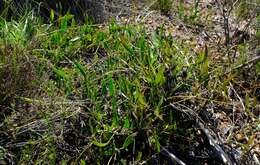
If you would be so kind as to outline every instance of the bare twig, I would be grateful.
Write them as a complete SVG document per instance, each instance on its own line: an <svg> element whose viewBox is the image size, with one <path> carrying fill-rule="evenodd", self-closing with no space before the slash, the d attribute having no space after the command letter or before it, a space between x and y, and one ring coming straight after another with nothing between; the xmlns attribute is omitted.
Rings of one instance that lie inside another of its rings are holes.
<svg viewBox="0 0 260 165"><path fill-rule="evenodd" d="M242 99L238 94L231 83L229 83L230 86L236 96L239 100L243 108L244 113L245 112L245 108L246 109Z"/></svg>
<svg viewBox="0 0 260 165"><path fill-rule="evenodd" d="M221 10L223 19L224 32L225 36L225 43L228 48L229 48L231 43L232 43L232 38L230 36L230 30L229 23L230 25L229 18L234 6L233 5L229 5L227 2L223 1L217 0L218 8ZM230 8L227 8L228 7Z"/></svg>

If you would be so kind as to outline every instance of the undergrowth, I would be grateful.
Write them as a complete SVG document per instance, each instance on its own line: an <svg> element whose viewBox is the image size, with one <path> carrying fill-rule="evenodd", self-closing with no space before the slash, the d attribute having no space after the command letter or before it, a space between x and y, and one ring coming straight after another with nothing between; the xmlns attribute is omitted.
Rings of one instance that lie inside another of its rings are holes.
<svg viewBox="0 0 260 165"><path fill-rule="evenodd" d="M244 114L249 121L259 117L259 86L260 70L259 63L250 68L250 75L246 75L249 71L239 66L248 60L246 54L247 49L246 44L241 44L238 50L241 56L232 62L214 61L212 50L205 45L202 49L197 52L191 51L191 46L166 35L163 26L150 34L140 25L121 25L114 21L104 26L99 26L87 21L83 25L78 25L72 16L68 14L56 20L50 18L51 24L44 24L30 13L18 20L12 20L8 22L1 18L0 25L0 75L1 79L0 94L0 163L33 164L77 164L136 164L151 163L155 161L165 164L169 161L162 152L163 148L167 148L186 161L192 160L199 163L203 163L203 158L189 156L191 150L197 155L202 155L207 149L200 145L196 147L198 139L203 139L193 118L176 108L180 107L198 114L202 113L204 109L221 107L228 112L232 111L232 102L230 94L231 86L234 91L239 90L239 94L245 101ZM242 144L245 153L249 152L252 142ZM212 155L207 155L213 163L217 163L217 158ZM259 121L255 121L250 127L259 127ZM196 20L197 8L191 20Z"/></svg>

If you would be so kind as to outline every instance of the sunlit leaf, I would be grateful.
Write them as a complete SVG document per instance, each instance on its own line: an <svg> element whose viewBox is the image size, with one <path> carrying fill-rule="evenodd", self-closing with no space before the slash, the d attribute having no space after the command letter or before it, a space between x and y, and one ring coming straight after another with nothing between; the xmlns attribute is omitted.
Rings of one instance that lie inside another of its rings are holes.
<svg viewBox="0 0 260 165"><path fill-rule="evenodd" d="M80 161L80 165L86 165L86 161L82 159Z"/></svg>
<svg viewBox="0 0 260 165"><path fill-rule="evenodd" d="M87 75L84 67L79 63L75 63L75 67L79 72L81 75L82 73L82 77L83 75L85 79Z"/></svg>
<svg viewBox="0 0 260 165"><path fill-rule="evenodd" d="M165 69L162 65L162 67L160 67L155 79L155 83L159 85L161 85L165 82L165 78L164 73Z"/></svg>
<svg viewBox="0 0 260 165"><path fill-rule="evenodd" d="M112 98L115 94L115 87L114 82L112 78L113 77L109 77L109 93Z"/></svg>
<svg viewBox="0 0 260 165"><path fill-rule="evenodd" d="M121 43L124 47L130 54L134 54L134 52L133 48L129 45L125 39L121 38Z"/></svg>
<svg viewBox="0 0 260 165"><path fill-rule="evenodd" d="M66 16L64 17L59 18L61 19L60 27L60 31L63 33L65 33L66 29L67 31L68 25L68 20Z"/></svg>
<svg viewBox="0 0 260 165"><path fill-rule="evenodd" d="M54 11L55 10L51 9L50 14L50 21L53 22L54 22L54 17L55 13L54 15Z"/></svg>
<svg viewBox="0 0 260 165"><path fill-rule="evenodd" d="M109 146L109 144L113 138L114 136L113 134L110 139L106 142L105 143L99 142L95 140L92 141L93 144L98 147L106 147L108 144Z"/></svg>
<svg viewBox="0 0 260 165"><path fill-rule="evenodd" d="M154 115L160 119L160 120L164 120L163 119L162 113L161 115L160 112L161 114L160 109L163 103L164 99L162 96L157 106L156 107L154 114Z"/></svg>
<svg viewBox="0 0 260 165"><path fill-rule="evenodd" d="M126 117L124 121L124 128L130 128L130 121L128 117Z"/></svg>

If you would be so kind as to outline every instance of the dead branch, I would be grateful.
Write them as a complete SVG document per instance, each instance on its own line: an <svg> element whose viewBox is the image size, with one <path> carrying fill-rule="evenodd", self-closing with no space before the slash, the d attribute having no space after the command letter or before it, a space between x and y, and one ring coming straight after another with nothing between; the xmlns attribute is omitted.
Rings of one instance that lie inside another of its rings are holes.
<svg viewBox="0 0 260 165"><path fill-rule="evenodd" d="M187 165L176 156L167 150L165 147L161 146L162 152L163 150L167 157L168 157L174 162L179 164L180 165Z"/></svg>
<svg viewBox="0 0 260 165"><path fill-rule="evenodd" d="M210 145L212 146L213 150L216 154L221 159L224 164L231 165L236 165L236 163L231 160L227 153L221 148L219 144L221 144L220 140L218 140L218 137L213 131L206 127L203 121L196 113L191 110L183 110L179 108L173 104L171 103L170 105L177 110L185 113L196 118L196 122L200 128L204 133L206 136L208 140ZM213 138L213 134L214 136L216 139Z"/></svg>

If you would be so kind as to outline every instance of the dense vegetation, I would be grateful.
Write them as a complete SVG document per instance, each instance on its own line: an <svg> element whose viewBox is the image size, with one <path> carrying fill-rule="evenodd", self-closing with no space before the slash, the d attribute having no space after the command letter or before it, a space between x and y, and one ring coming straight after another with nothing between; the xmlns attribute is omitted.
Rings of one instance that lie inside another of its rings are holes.
<svg viewBox="0 0 260 165"><path fill-rule="evenodd" d="M22 6L11 2L0 18L0 164L167 164L171 163L182 164L259 164L259 139L260 123L259 119L260 101L260 22L260 1L214 1L210 3L197 0L191 3L182 0L174 2L167 0L158 0L150 9L161 10L162 17L172 22L171 27L163 22L158 24L155 29L148 27L145 19L152 13L137 14L124 23L125 18L118 20L114 19L104 24L95 24L89 16L80 21L68 12L56 16L54 10L50 10L48 19L42 19L40 13L35 15L35 8L26 3ZM213 17L220 17L220 21L214 21Z"/></svg>

